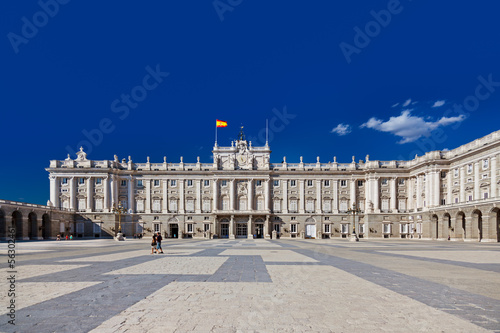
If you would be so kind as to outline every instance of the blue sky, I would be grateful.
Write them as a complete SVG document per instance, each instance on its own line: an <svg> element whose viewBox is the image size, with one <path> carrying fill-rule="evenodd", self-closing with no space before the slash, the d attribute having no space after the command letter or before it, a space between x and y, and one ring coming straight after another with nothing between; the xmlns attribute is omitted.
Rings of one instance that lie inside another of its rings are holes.
<svg viewBox="0 0 500 333"><path fill-rule="evenodd" d="M112 159L114 154L143 163L149 155L152 162L176 161L194 162L199 155L202 162L210 162L216 119L226 120L229 126L218 131L219 145L228 145L237 135L241 124L254 145L263 144L266 119L270 120L271 162L298 161L302 155L305 162L328 161L350 162L353 155L359 160L369 154L372 160L410 159L431 150L453 148L498 130L500 99L500 27L498 21L499 3L492 1L471 2L406 0L396 1L250 1L246 0L117 2L45 0L37 1L4 1L0 4L1 54L1 129L0 198L45 204L49 196L48 166L51 159L63 159L83 144L89 159Z"/></svg>

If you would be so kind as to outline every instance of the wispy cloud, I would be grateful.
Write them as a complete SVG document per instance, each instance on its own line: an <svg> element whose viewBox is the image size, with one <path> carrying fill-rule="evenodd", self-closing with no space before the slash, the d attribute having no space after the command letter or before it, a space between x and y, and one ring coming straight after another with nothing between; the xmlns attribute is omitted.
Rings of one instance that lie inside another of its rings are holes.
<svg viewBox="0 0 500 333"><path fill-rule="evenodd" d="M412 101L411 98L407 100L402 104L403 107L407 107L411 102Z"/></svg>
<svg viewBox="0 0 500 333"><path fill-rule="evenodd" d="M398 106L399 104L400 103L396 103L391 106L393 108Z"/></svg>
<svg viewBox="0 0 500 333"><path fill-rule="evenodd" d="M351 133L352 129L350 125L341 123L334 128L329 132L331 133L335 133L340 136L343 136L348 134Z"/></svg>
<svg viewBox="0 0 500 333"><path fill-rule="evenodd" d="M462 115L455 117L443 117L436 121L425 121L423 117L413 116L411 114L411 110L404 110L398 117L392 117L387 121L383 121L374 117L371 118L365 123L360 126L362 128L370 128L378 131L391 133L402 138L398 143L401 144L412 142L423 136L428 137L432 131L441 126L446 126L454 123L463 121L466 117Z"/></svg>
<svg viewBox="0 0 500 333"><path fill-rule="evenodd" d="M431 107L434 108L443 106L445 104L445 100L439 100L435 102L434 103Z"/></svg>

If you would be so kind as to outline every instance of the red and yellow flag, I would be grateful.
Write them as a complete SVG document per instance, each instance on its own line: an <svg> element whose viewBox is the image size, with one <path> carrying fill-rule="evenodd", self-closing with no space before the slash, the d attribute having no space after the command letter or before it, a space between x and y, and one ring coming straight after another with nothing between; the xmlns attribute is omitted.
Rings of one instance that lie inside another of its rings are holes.
<svg viewBox="0 0 500 333"><path fill-rule="evenodd" d="M216 120L216 127L227 127L227 122L225 121L220 120Z"/></svg>

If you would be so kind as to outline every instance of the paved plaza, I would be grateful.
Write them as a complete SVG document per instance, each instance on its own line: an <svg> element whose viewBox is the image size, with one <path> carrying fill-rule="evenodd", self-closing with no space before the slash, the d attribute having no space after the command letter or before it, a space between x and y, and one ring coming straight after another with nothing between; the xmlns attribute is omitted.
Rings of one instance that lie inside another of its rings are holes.
<svg viewBox="0 0 500 333"><path fill-rule="evenodd" d="M1 265L2 297L0 332L322 332L500 332L500 247L498 243L474 243L403 240L362 240L357 243L344 240L167 240L164 244L165 254L152 255L148 239L128 241L99 240L16 242L16 262L15 273L7 266L7 244L3 243L4 259ZM15 325L9 324L8 307L12 298L7 295L12 283L8 277L15 275Z"/></svg>

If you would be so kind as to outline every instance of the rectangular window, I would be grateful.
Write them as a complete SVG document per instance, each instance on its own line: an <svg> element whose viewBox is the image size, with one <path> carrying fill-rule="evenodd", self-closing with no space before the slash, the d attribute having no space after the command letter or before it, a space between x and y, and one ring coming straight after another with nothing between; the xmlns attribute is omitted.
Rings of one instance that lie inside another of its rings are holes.
<svg viewBox="0 0 500 333"><path fill-rule="evenodd" d="M256 180L256 186L262 186L262 181L260 180Z"/></svg>
<svg viewBox="0 0 500 333"><path fill-rule="evenodd" d="M210 229L210 224L209 223L205 223L204 226L204 232L208 232Z"/></svg>
<svg viewBox="0 0 500 333"><path fill-rule="evenodd" d="M297 210L297 201L296 199L292 199L291 201L290 199L290 211L292 212L296 212Z"/></svg>
<svg viewBox="0 0 500 333"><path fill-rule="evenodd" d="M221 184L223 187L227 186L227 180L223 180L222 179Z"/></svg>
<svg viewBox="0 0 500 333"><path fill-rule="evenodd" d="M101 198L96 198L95 201L95 211L100 212L102 211L103 207L103 199Z"/></svg>
<svg viewBox="0 0 500 333"><path fill-rule="evenodd" d="M169 210L172 212L177 212L177 199L171 199L169 202Z"/></svg>
<svg viewBox="0 0 500 333"><path fill-rule="evenodd" d="M229 210L229 199L226 197L225 197L222 202L222 209L226 211Z"/></svg>
<svg viewBox="0 0 500 333"><path fill-rule="evenodd" d="M192 185L193 187L193 181L191 180L187 180L187 186L191 187Z"/></svg>
<svg viewBox="0 0 500 333"><path fill-rule="evenodd" d="M137 212L144 212L144 200L137 200L136 205Z"/></svg>
<svg viewBox="0 0 500 333"><path fill-rule="evenodd" d="M330 185L330 180L325 180L324 182L324 186L327 187L331 186Z"/></svg>
<svg viewBox="0 0 500 333"><path fill-rule="evenodd" d="M291 220L296 220L296 217L291 217Z"/></svg>
<svg viewBox="0 0 500 333"><path fill-rule="evenodd" d="M281 209L281 201L277 199L275 200L274 201L273 208L274 212L279 212Z"/></svg>
<svg viewBox="0 0 500 333"><path fill-rule="evenodd" d="M468 201L472 201L472 195L469 195L468 197Z"/></svg>
<svg viewBox="0 0 500 333"><path fill-rule="evenodd" d="M472 173L473 169L473 165L472 164L468 164L467 167L467 172L468 174Z"/></svg>
<svg viewBox="0 0 500 333"><path fill-rule="evenodd" d="M446 172L442 171L444 172L441 172L441 178L446 178Z"/></svg>
<svg viewBox="0 0 500 333"><path fill-rule="evenodd" d="M210 180L204 180L204 186L206 187L210 186Z"/></svg>
<svg viewBox="0 0 500 333"><path fill-rule="evenodd" d="M204 200L203 203L203 211L206 212L210 212L211 210L211 204L210 200Z"/></svg>
<svg viewBox="0 0 500 333"><path fill-rule="evenodd" d="M138 180L137 183L138 188L139 187L143 187L143 180Z"/></svg>
<svg viewBox="0 0 500 333"><path fill-rule="evenodd" d="M308 180L307 182L307 186L310 187L314 186L313 185L313 181L312 180Z"/></svg>
<svg viewBox="0 0 500 333"><path fill-rule="evenodd" d="M389 199L382 199L381 205L381 209L384 211L388 211L389 209Z"/></svg>
<svg viewBox="0 0 500 333"><path fill-rule="evenodd" d="M483 193L483 198L486 199L488 199L488 193L486 192Z"/></svg>
<svg viewBox="0 0 500 333"><path fill-rule="evenodd" d="M273 182L273 186L276 187L280 186L279 185L279 180L274 180Z"/></svg>
<svg viewBox="0 0 500 333"><path fill-rule="evenodd" d="M173 187L177 186L176 185L176 180L170 180L170 185Z"/></svg>
<svg viewBox="0 0 500 333"><path fill-rule="evenodd" d="M68 178L62 178L61 180L61 184L65 185L66 184L68 183Z"/></svg>
<svg viewBox="0 0 500 333"><path fill-rule="evenodd" d="M446 205L446 203L445 199L441 199L441 205Z"/></svg>
<svg viewBox="0 0 500 333"><path fill-rule="evenodd" d="M455 203L458 203L458 199L459 201L458 197L455 197Z"/></svg>
<svg viewBox="0 0 500 333"><path fill-rule="evenodd" d="M340 203L340 211L342 212L346 212L348 208L347 201L345 200L341 200Z"/></svg>
<svg viewBox="0 0 500 333"><path fill-rule="evenodd" d="M306 211L309 212L313 212L314 210L314 200L307 200L306 205Z"/></svg>
<svg viewBox="0 0 500 333"><path fill-rule="evenodd" d="M98 185L102 184L102 178L96 178L95 180L95 184Z"/></svg>
<svg viewBox="0 0 500 333"><path fill-rule="evenodd" d="M186 206L186 210L189 212L194 212L194 199L187 199Z"/></svg>
<svg viewBox="0 0 500 333"><path fill-rule="evenodd" d="M330 224L326 224L324 225L325 233L330 233Z"/></svg>
<svg viewBox="0 0 500 333"><path fill-rule="evenodd" d="M483 169L487 169L489 165L489 161L490 160L486 159L484 160L483 161Z"/></svg>
<svg viewBox="0 0 500 333"><path fill-rule="evenodd" d="M357 183L358 186L363 186L363 180L358 180Z"/></svg>
<svg viewBox="0 0 500 333"><path fill-rule="evenodd" d="M159 187L160 185L160 181L158 180L154 180L154 185L155 187Z"/></svg>
<svg viewBox="0 0 500 333"><path fill-rule="evenodd" d="M297 224L292 224L291 223L290 228L291 233L297 233Z"/></svg>
<svg viewBox="0 0 500 333"><path fill-rule="evenodd" d="M391 224L386 223L384 224L383 225L383 233L386 234L390 234L391 232Z"/></svg>
<svg viewBox="0 0 500 333"><path fill-rule="evenodd" d="M78 224L77 222L76 228L76 232L82 234L84 233L84 223L79 222Z"/></svg>
<svg viewBox="0 0 500 333"><path fill-rule="evenodd" d="M82 178L78 178L78 184L85 184L85 178L81 177Z"/></svg>
<svg viewBox="0 0 500 333"><path fill-rule="evenodd" d="M400 185L404 185L405 183L405 179L403 178L398 178L398 184Z"/></svg>
<svg viewBox="0 0 500 333"><path fill-rule="evenodd" d="M324 200L323 203L323 208L324 212L331 212L331 200Z"/></svg>
<svg viewBox="0 0 500 333"><path fill-rule="evenodd" d="M382 186L383 185L387 185L388 183L388 179L386 178L382 178L381 181Z"/></svg>
<svg viewBox="0 0 500 333"><path fill-rule="evenodd" d="M99 223L94 223L93 226L93 230L94 234L100 234L101 232L101 224Z"/></svg>
<svg viewBox="0 0 500 333"><path fill-rule="evenodd" d="M349 232L349 224L344 223L342 224L341 225L341 233L344 234L348 234Z"/></svg>
<svg viewBox="0 0 500 333"><path fill-rule="evenodd" d="M127 181L125 180L121 180L121 186L126 186L127 185Z"/></svg>
<svg viewBox="0 0 500 333"><path fill-rule="evenodd" d="M364 223L359 223L359 232L360 234L364 234L365 232L365 230Z"/></svg>
<svg viewBox="0 0 500 333"><path fill-rule="evenodd" d="M159 199L154 199L153 202L153 212L161 212L161 200Z"/></svg>
<svg viewBox="0 0 500 333"><path fill-rule="evenodd" d="M455 170L454 168L454 177L457 178L458 178L459 174L459 171L457 167Z"/></svg>
<svg viewBox="0 0 500 333"><path fill-rule="evenodd" d="M405 211L406 209L406 199L399 199L399 210L401 211Z"/></svg>
<svg viewBox="0 0 500 333"><path fill-rule="evenodd" d="M290 180L290 185L291 187L295 187L296 185L296 180Z"/></svg>
<svg viewBox="0 0 500 333"><path fill-rule="evenodd" d="M262 211L260 210L264 210L264 201L262 197L259 197L257 200L257 210Z"/></svg>
<svg viewBox="0 0 500 333"><path fill-rule="evenodd" d="M341 187L346 187L347 185L347 181L345 180L341 180L340 183Z"/></svg>

